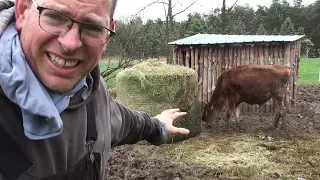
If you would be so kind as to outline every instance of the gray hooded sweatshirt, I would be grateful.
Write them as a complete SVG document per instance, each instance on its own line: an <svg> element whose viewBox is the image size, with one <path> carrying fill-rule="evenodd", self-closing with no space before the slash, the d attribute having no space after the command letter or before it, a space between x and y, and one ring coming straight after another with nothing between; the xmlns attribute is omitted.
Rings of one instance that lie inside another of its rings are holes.
<svg viewBox="0 0 320 180"><path fill-rule="evenodd" d="M20 179L26 180L41 179L63 172L74 166L79 161L88 153L88 149L85 144L86 140L87 122L87 113L86 104L93 99L96 127L98 135L97 140L94 145L94 152L100 153L102 157L101 166L101 179L105 178L104 172L109 156L110 149L115 146L125 144L132 144L142 140L146 140L155 145L161 145L164 141L162 134L162 124L157 118L150 118L147 114L131 110L119 104L112 99L107 89L107 87L103 79L100 75L99 67L98 66L90 73L93 79L93 83L88 83L92 89L91 93L85 100L80 92L76 93L71 99L68 108L60 114L63 124L63 130L61 134L52 138L40 140L31 140L25 136L22 121L21 111L20 107L9 100L0 88L0 126L7 130L20 147L32 162L33 166L20 175ZM14 14L13 3L8 0L0 0L0 37L9 23L14 21ZM3 179L0 168L0 180Z"/></svg>

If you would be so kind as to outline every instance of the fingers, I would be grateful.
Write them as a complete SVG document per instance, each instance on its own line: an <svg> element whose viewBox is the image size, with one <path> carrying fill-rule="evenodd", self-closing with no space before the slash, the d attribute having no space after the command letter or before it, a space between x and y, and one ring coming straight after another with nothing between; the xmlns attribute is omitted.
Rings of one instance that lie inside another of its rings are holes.
<svg viewBox="0 0 320 180"><path fill-rule="evenodd" d="M172 125L173 121L179 118L180 117L184 116L188 113L186 112L180 112L180 109L178 108L174 108L172 109L164 110L161 114L156 116L159 120L165 123L168 129L168 134L182 134L184 135L189 134L189 130L185 128L178 128Z"/></svg>
<svg viewBox="0 0 320 180"><path fill-rule="evenodd" d="M187 114L186 112L180 112L180 109L178 108L173 108L175 109L170 109L163 111L163 113L167 113L171 115L173 115L171 116L175 119L178 118Z"/></svg>
<svg viewBox="0 0 320 180"><path fill-rule="evenodd" d="M171 128L169 131L168 129L168 134L181 134L185 135L190 133L190 131L188 129L184 128L178 128L175 127Z"/></svg>
<svg viewBox="0 0 320 180"><path fill-rule="evenodd" d="M188 113L184 112L174 112L176 113L172 114L173 118L176 119L180 117L184 116Z"/></svg>
<svg viewBox="0 0 320 180"><path fill-rule="evenodd" d="M173 109L169 109L162 112L171 113L172 113L172 114L176 112L179 112L181 110L179 108L175 108Z"/></svg>

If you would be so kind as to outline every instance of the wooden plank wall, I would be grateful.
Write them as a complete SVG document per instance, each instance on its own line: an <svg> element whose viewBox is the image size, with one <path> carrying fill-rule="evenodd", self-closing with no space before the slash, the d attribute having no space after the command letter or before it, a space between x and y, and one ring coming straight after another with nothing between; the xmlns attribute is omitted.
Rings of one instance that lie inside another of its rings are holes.
<svg viewBox="0 0 320 180"><path fill-rule="evenodd" d="M235 44L209 45L187 46L175 46L173 49L174 64L179 64L194 69L197 73L199 100L205 103L209 101L214 89L215 89L216 83L219 76L222 72L232 67L244 64L280 64L288 67L292 70L293 74L290 80L290 84L288 87L288 93L286 97L286 106L290 106L295 105L296 100L298 76L299 72L300 50L301 44L300 40L295 42L281 43L267 43L259 44L255 43L247 44ZM271 99L270 101L259 107L258 105L249 105L245 103L241 103L241 112L274 112L274 107Z"/></svg>

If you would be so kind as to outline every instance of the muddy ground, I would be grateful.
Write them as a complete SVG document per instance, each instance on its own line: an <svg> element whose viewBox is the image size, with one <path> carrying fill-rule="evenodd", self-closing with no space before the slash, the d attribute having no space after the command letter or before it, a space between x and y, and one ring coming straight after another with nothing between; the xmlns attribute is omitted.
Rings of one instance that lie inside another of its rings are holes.
<svg viewBox="0 0 320 180"><path fill-rule="evenodd" d="M244 172L233 173L229 176L225 175L227 170L224 167L212 165L215 161L206 164L200 163L192 163L188 162L188 155L180 155L196 149L194 147L189 150L184 149L180 149L181 153L177 153L176 146L182 147L183 141L172 145L166 145L158 147L145 145L128 145L117 147L112 150L108 168L106 170L107 178L112 180L133 179L164 179L168 180L219 179L290 179L291 176L283 176L275 171L275 173L264 174L254 170L250 175L244 176ZM273 123L273 114L240 114L241 128L234 128L236 123L232 122L230 128L226 129L221 128L221 122L215 123L212 128L203 128L203 132L189 141L196 142L205 139L208 141L208 137L214 139L224 136L234 135L235 138L247 136L258 139L271 138L280 142L289 142L306 141L315 138L319 143L320 135L320 86L315 86L306 85L298 87L297 102L297 107L290 109L287 119L288 119L286 128L270 129ZM319 163L315 164L310 160L294 168L288 173L301 173L302 175L313 174L305 179L317 179L320 175L320 168ZM313 159L320 159L320 146L318 153L315 147ZM276 146L270 146L264 145L269 150L276 150ZM174 152L170 154L168 148L174 148ZM190 158L198 159L193 156L190 155ZM163 147L166 153L162 153ZM251 171L249 168L243 171Z"/></svg>

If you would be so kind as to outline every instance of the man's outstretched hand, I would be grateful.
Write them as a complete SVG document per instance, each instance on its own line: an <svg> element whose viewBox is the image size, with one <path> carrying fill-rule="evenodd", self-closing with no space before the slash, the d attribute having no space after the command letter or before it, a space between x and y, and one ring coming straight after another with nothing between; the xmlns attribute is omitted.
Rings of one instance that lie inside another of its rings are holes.
<svg viewBox="0 0 320 180"><path fill-rule="evenodd" d="M160 114L155 117L157 118L166 125L168 132L166 133L171 134L189 134L189 130L185 128L180 128L173 126L173 121L180 117L184 116L188 113L184 112L180 112L180 109L178 108L174 108L176 109L171 109L165 110Z"/></svg>

